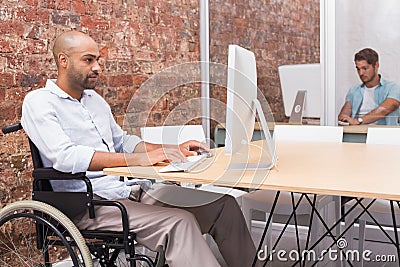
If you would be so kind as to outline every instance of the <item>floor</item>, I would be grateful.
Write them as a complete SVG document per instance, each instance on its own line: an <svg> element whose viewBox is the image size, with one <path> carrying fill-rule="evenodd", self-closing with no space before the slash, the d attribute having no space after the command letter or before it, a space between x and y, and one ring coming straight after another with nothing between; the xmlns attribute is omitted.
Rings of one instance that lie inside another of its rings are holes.
<svg viewBox="0 0 400 267"><path fill-rule="evenodd" d="M365 254L365 259L370 259L370 262L364 261L364 266L400 266L397 258L397 254L395 246L386 242L386 237L382 234L380 230L375 227L369 226L366 237L367 239L364 250ZM296 238L296 232L294 226L289 226L285 231L280 242L277 245L269 259L266 266L280 267L293 266L300 266L300 264L295 264L297 259L298 252ZM326 254L323 261L318 262L315 266L352 266L345 261L346 254L349 259L356 259L352 264L354 266L361 266L356 257L360 255L357 249L352 249L349 242L345 238L331 249L330 254ZM304 226L299 226L300 250L307 257L314 258L314 252L317 259L320 254L321 246L319 246L315 249L305 251L305 245L307 237L308 228ZM256 244L258 244L266 223L259 221L253 221L252 236ZM283 224L273 224L273 229L271 237L274 243L283 229ZM338 246L344 246L348 249L345 255L338 253ZM324 247L328 246L334 242L327 238L324 241ZM314 262L307 260L305 266L313 266ZM358 248L358 240L354 239L353 248ZM260 254L264 260L266 258L265 254ZM265 242L263 248L266 249ZM340 262L340 258L344 259Z"/></svg>

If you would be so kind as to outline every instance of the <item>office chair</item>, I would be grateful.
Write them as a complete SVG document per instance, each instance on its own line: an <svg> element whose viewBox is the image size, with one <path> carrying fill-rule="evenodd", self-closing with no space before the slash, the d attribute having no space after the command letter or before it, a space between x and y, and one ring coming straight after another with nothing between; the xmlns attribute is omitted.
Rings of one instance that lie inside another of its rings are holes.
<svg viewBox="0 0 400 267"><path fill-rule="evenodd" d="M382 226L393 226L393 221L390 204L389 200L376 199L374 203L372 199L364 199L362 202L365 207L372 203L368 208L368 212L372 215L373 219L366 213L362 214L358 221L358 235L356 233L356 219L363 210L358 204L348 215L346 221L346 229L350 224L352 225L347 234L345 235L348 242L348 248L354 250L358 249L358 251L362 253L365 249L366 231L371 229L367 224L376 226L376 222ZM367 144L388 145L400 145L400 128L379 128L369 127L368 129L366 142ZM356 200L351 200L345 204L345 211L347 211L356 204ZM400 214L396 212L395 216L396 224L400 226ZM394 232L389 232L387 238L394 240ZM361 257L359 262L357 262L358 265L363 266L365 260ZM355 246L355 240L358 236L358 248ZM399 208L396 202L394 202L394 208L395 210Z"/></svg>
<svg viewBox="0 0 400 267"><path fill-rule="evenodd" d="M295 125L275 125L273 137L275 142L285 141L296 142L342 142L343 131L343 127L317 126ZM271 190L258 190L242 196L242 208L246 221L248 227L251 233L252 227L252 222L253 210L263 211L261 212L269 213L272 207L276 192ZM322 196L317 196L316 203L317 210L323 209L322 217L327 218L327 222L336 221L328 215L334 214L336 219L340 217L340 197ZM277 215L282 215L289 216L293 211L291 192L281 192L270 223L277 221L273 218ZM304 197L296 209L296 215L308 215L312 212L310 205ZM311 241L317 241L318 226L318 220L317 216L314 216L311 231ZM271 232L272 228L269 224L266 237L267 247L272 248ZM333 202L335 205L335 212L329 212L327 206ZM294 193L295 204L300 198L300 194ZM338 235L340 230L338 226L335 233Z"/></svg>

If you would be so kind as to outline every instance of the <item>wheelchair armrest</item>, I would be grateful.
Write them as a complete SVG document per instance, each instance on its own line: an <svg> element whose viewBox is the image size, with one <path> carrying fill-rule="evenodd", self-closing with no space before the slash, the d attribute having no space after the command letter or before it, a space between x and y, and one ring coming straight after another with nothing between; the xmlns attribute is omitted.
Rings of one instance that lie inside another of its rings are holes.
<svg viewBox="0 0 400 267"><path fill-rule="evenodd" d="M95 215L93 203L93 190L92 185L89 179L84 172L74 174L70 173L61 172L50 167L51 168L37 168L33 170L32 175L34 179L33 184L33 194L35 195L43 201L52 205L67 213L72 219L74 217L70 214L78 215L74 213L79 209L64 209L65 200L61 199L56 199L55 197L51 197L48 193L58 194L62 194L66 198L68 198L75 202L79 195L81 200L86 202L87 207L89 210L89 217L94 219ZM79 180L83 181L86 185L86 192L48 192L51 185L49 182L52 180ZM48 181L48 190L44 189L42 184L39 183L43 181Z"/></svg>
<svg viewBox="0 0 400 267"><path fill-rule="evenodd" d="M37 181L44 180L81 180L85 182L87 189L87 191L90 195L92 199L93 197L93 192L92 185L89 179L84 172L74 174L70 173L61 172L52 168L38 168L33 170L32 175L34 179L34 185L36 185Z"/></svg>
<svg viewBox="0 0 400 267"><path fill-rule="evenodd" d="M64 180L75 179L84 180L85 177L87 180L85 172L78 173L74 173L76 174L62 172L50 167L46 167L48 168L38 168L33 170L33 177L36 179L57 180Z"/></svg>

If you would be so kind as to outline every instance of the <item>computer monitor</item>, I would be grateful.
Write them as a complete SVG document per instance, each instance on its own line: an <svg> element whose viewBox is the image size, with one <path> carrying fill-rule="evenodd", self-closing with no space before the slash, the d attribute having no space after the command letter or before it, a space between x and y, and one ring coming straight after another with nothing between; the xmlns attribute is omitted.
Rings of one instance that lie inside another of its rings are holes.
<svg viewBox="0 0 400 267"><path fill-rule="evenodd" d="M256 62L254 53L239 46L235 45L229 45L227 85L226 131L225 148L225 153L233 155L231 163L228 167L230 169L271 168L275 163L275 148L269 132L266 120L260 103L257 98L258 92ZM254 130L256 114L257 114L265 137L267 141L267 146L263 148L263 162L259 162L255 164L246 161L248 158L249 147Z"/></svg>
<svg viewBox="0 0 400 267"><path fill-rule="evenodd" d="M302 124L302 117L316 118L320 118L321 114L321 71L320 64L297 64L295 65L283 65L278 67L279 76L280 80L284 106L286 116L290 117L289 123L296 124Z"/></svg>

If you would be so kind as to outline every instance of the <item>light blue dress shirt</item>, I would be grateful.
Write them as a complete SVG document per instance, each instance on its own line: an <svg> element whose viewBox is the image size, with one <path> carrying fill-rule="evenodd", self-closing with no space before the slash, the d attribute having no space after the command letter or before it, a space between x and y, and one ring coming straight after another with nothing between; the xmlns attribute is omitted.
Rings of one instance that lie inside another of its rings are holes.
<svg viewBox="0 0 400 267"><path fill-rule="evenodd" d="M115 121L110 108L106 101L93 90L85 90L80 101L73 98L58 87L53 80L48 80L45 87L31 92L24 99L21 122L26 133L33 142L39 149L44 166L53 168L60 171L76 173L85 172L92 182L94 193L106 199L119 198L128 198L131 189L129 185L121 181L119 176L107 176L100 172L93 172L87 171L92 158L95 151L124 152L132 152L141 140L138 136L127 135ZM87 189L82 181L52 181L54 191L83 191Z"/></svg>
<svg viewBox="0 0 400 267"><path fill-rule="evenodd" d="M400 86L394 82L385 80L381 76L380 82L375 90L374 97L375 95L375 103L379 105L387 98L393 98L400 102ZM361 106L365 89L365 84L360 84L350 89L346 96L345 102L350 101L352 104L352 112L351 117L355 118L358 111ZM396 110L386 116L386 117L379 120L377 122L378 125L399 125L398 123L399 113L399 109Z"/></svg>

